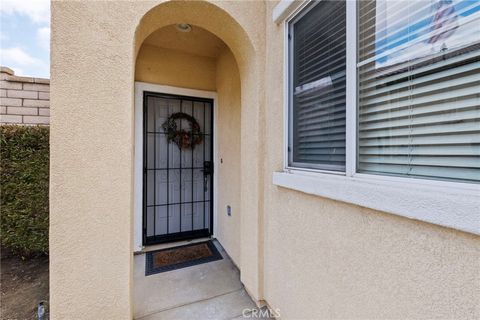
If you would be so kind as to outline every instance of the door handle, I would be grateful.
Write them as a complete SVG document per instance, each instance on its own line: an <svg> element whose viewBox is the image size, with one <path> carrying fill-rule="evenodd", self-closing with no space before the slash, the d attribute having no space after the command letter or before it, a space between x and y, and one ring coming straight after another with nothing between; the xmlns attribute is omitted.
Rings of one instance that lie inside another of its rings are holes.
<svg viewBox="0 0 480 320"><path fill-rule="evenodd" d="M208 190L208 176L212 174L213 173L213 169L212 162L210 161L204 161L203 171L204 175L204 192L207 192Z"/></svg>
<svg viewBox="0 0 480 320"><path fill-rule="evenodd" d="M213 166L211 161L204 161L203 171L204 175L209 175L213 173Z"/></svg>

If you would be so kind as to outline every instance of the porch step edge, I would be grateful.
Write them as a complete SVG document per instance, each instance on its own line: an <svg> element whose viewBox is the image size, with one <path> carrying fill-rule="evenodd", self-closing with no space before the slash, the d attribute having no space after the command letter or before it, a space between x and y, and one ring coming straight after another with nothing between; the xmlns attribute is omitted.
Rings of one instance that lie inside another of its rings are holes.
<svg viewBox="0 0 480 320"><path fill-rule="evenodd" d="M238 300L243 307L248 307L252 309L257 307L251 299L244 287L238 289L227 292L220 294L207 298L162 309L140 316L134 320L146 320L169 319L191 319L191 315L187 317L187 315L185 314L185 318L177 314L190 313L187 309L199 309L199 310L211 308L211 306L205 304L211 302L213 306L216 301L214 300L222 300L222 296L226 300L238 298L236 297L228 297L231 296L238 296L239 299L229 301L232 303L237 303ZM233 318L239 314L232 310L232 314L224 319L229 319ZM173 317L168 317L168 312L172 315L176 313L177 315ZM222 303L222 307L226 304ZM183 308L185 310L180 310Z"/></svg>

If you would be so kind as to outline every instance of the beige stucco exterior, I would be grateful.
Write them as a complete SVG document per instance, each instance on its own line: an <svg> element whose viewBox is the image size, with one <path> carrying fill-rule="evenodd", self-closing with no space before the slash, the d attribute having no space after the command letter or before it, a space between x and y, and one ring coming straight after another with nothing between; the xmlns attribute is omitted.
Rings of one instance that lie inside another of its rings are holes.
<svg viewBox="0 0 480 320"><path fill-rule="evenodd" d="M240 158L241 160L241 140L240 136L241 128L241 103L240 78L237 66L232 53L227 49L222 52L218 59L217 66L217 78L216 76L218 96L217 126L218 156L215 160L218 165L217 167L218 185L223 187L218 188L218 220L217 237L227 251L234 262L241 267L240 248L241 244L240 229L241 222L240 218L242 214L241 206L240 189L242 179ZM225 214L227 205L231 205L232 213L230 217Z"/></svg>
<svg viewBox="0 0 480 320"><path fill-rule="evenodd" d="M51 139L51 165L50 290L52 319L128 319L132 317L132 287L134 174L134 82L139 81L217 92L218 163L218 239L240 268L242 281L253 298L279 310L283 319L314 318L480 318L480 237L473 235L279 187L272 184L272 173L283 169L283 74L284 41L283 26L272 22L272 11L277 2L218 1L174 1L53 2L52 6ZM154 31L185 21L212 33L226 44L212 54L202 55L175 48L162 48L144 42ZM233 217L225 216L226 204L232 205Z"/></svg>
<svg viewBox="0 0 480 320"><path fill-rule="evenodd" d="M149 45L145 45L139 53L136 65L135 74L135 80L150 83L154 83L173 86L196 89L211 91L216 91L216 60L212 58L199 56L164 48L160 48Z"/></svg>

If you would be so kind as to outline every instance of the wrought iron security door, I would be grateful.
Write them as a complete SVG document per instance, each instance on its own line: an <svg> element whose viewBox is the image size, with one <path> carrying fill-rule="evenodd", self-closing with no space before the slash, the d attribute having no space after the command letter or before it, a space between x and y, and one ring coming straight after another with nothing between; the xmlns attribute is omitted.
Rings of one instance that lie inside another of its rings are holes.
<svg viewBox="0 0 480 320"><path fill-rule="evenodd" d="M143 193L143 239L144 245L208 236L212 234L213 228L213 125L213 101L208 99L144 92L144 164ZM187 143L192 135L192 131L196 132L193 147ZM198 124L200 131L192 130L192 123L189 119ZM167 130L168 124L176 126L176 131ZM175 141L171 141L172 132L176 133Z"/></svg>

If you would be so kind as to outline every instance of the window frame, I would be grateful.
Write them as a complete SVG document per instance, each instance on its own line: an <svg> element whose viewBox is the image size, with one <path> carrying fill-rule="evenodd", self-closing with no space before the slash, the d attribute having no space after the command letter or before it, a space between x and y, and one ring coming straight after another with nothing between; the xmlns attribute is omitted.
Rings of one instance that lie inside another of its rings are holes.
<svg viewBox="0 0 480 320"><path fill-rule="evenodd" d="M304 170L312 170L318 172L323 172L344 175L348 169L347 161L345 163L345 169L337 165L323 164L318 164L299 162L293 162L293 148L291 152L288 151L289 146L293 146L293 133L289 134L293 131L293 117L292 113L293 105L293 62L294 52L293 48L294 36L295 36L293 31L294 25L316 6L321 2L305 1L302 6L298 8L297 13L289 17L285 24L286 44L287 47L285 60L286 64L285 68L288 69L286 80L287 84L286 87L287 101L288 101L286 117L288 119L287 128L287 139L285 168ZM347 158L348 149L346 141L345 161ZM347 42L347 56L348 54L348 40ZM348 115L346 115L346 122L348 122ZM348 86L346 89L346 95L348 92ZM347 70L348 68L348 57L347 59ZM346 103L346 114L348 108ZM348 73L347 75L347 84L348 82ZM348 134L346 131L346 139Z"/></svg>
<svg viewBox="0 0 480 320"><path fill-rule="evenodd" d="M340 169L335 165L306 163L293 161L293 150L289 152L289 146L293 146L293 117L292 113L293 105L293 46L294 36L293 27L299 20L322 1L305 1L284 21L285 44L286 48L284 49L285 55L284 59L286 72L285 77L285 98L286 104L285 117L286 121L284 131L284 144L287 143L284 147L284 168L288 170L298 170L351 176L356 167L355 161L348 161L349 153L355 155L356 141L356 133L349 132L348 127L348 123L352 121L356 121L356 108L348 108L353 103L349 99L349 91L355 95L350 98L356 99L356 66L353 71L349 67L349 59L356 59L356 44L349 44L349 26L352 22L350 21L352 13L350 11L357 6L351 6L351 1L346 1L346 28L347 32L346 37L346 88L345 92L346 96L346 131L345 135L346 139L345 156L345 169ZM357 13L353 12L354 20ZM354 88L352 88L352 78L353 80ZM356 37L356 32L352 37ZM327 169L330 165L332 169Z"/></svg>
<svg viewBox="0 0 480 320"><path fill-rule="evenodd" d="M385 174L363 173L357 172L358 154L357 138L358 128L358 119L357 115L358 105L358 92L357 51L358 46L357 31L357 5L356 1L350 1L346 0L346 39L347 43L346 56L346 145L345 172L307 167L302 167L290 165L290 155L287 149L291 143L290 129L292 125L291 108L293 101L291 92L292 84L293 65L291 62L292 55L289 37L291 24L298 20L312 8L306 8L314 2L310 0L305 0L293 10L290 8L290 13L283 22L284 28L284 90L285 94L284 101L284 141L283 145L284 149L284 170L288 172L303 172L331 174L349 177L357 177L377 179L382 179L388 181L406 182L412 180L419 183L441 185L447 187L472 189L468 186L475 186L480 184L463 181L452 181L440 179L416 177L414 176L398 176ZM319 4L322 0L318 0L312 7ZM281 0L281 3L285 1L290 0Z"/></svg>
<svg viewBox="0 0 480 320"><path fill-rule="evenodd" d="M283 24L284 39L284 64L283 69L284 81L284 92L283 170L273 173L272 180L274 185L353 204L397 215L448 227L480 235L480 188L480 184L461 181L449 181L407 176L397 176L357 172L358 153L357 148L357 132L358 128L357 111L358 104L357 85L357 1L347 1L346 14L346 37L347 41L346 62L346 145L345 172L299 167L290 165L288 148L290 143L290 131L291 81L292 69L289 36L291 22L300 19L307 11L303 10L312 2L308 0L301 1L281 0L272 13L273 23ZM366 196L366 191L381 194L381 196Z"/></svg>

